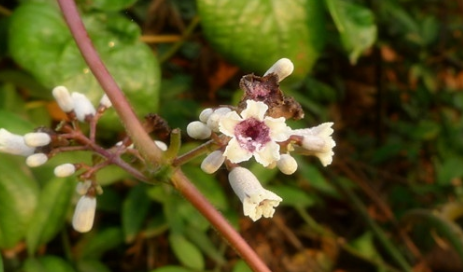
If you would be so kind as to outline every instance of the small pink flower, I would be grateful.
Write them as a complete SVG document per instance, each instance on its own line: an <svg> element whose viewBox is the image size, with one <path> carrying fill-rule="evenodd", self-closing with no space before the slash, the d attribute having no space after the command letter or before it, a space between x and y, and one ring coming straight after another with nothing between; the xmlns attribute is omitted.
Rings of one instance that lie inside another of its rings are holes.
<svg viewBox="0 0 463 272"><path fill-rule="evenodd" d="M280 147L277 142L286 141L289 137L290 128L285 123L285 117L273 118L265 115L269 107L265 103L251 100L246 100L247 106L239 115L236 111L230 112L220 119L219 126L220 132L232 138L229 142L223 155L233 163L237 163L249 160L253 155L256 161L266 167L280 159Z"/></svg>

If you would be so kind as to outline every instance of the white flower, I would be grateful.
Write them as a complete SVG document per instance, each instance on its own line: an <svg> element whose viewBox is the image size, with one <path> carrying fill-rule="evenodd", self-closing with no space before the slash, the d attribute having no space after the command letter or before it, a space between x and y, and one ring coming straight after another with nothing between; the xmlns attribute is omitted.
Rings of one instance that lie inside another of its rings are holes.
<svg viewBox="0 0 463 272"><path fill-rule="evenodd" d="M154 141L158 148L162 151L167 151L168 147L166 144L166 143L163 142L158 140L156 140Z"/></svg>
<svg viewBox="0 0 463 272"><path fill-rule="evenodd" d="M74 110L74 103L72 98L67 88L63 86L58 86L53 89L52 93L60 108L66 113L70 112Z"/></svg>
<svg viewBox="0 0 463 272"><path fill-rule="evenodd" d="M19 135L13 134L6 130L2 128L1 130L0 128L0 152L5 153L11 154L15 155L28 156L34 153L35 148L29 146L25 144L24 137Z"/></svg>
<svg viewBox="0 0 463 272"><path fill-rule="evenodd" d="M222 107L213 111L209 116L206 123L209 128L213 131L215 132L219 132L219 123L222 118L231 111L231 109L227 107ZM201 118L204 119L205 119L205 117Z"/></svg>
<svg viewBox="0 0 463 272"><path fill-rule="evenodd" d="M105 107L106 108L110 108L112 106L112 102L111 102L106 94L104 94L101 99L99 104Z"/></svg>
<svg viewBox="0 0 463 272"><path fill-rule="evenodd" d="M60 165L55 168L54 171L55 176L60 177L67 177L75 173L76 168L74 164L69 163L65 163L65 164Z"/></svg>
<svg viewBox="0 0 463 272"><path fill-rule="evenodd" d="M194 121L190 123L189 123L187 127L187 133L191 138L198 139L206 139L210 137L212 132L210 128L205 124L199 121Z"/></svg>
<svg viewBox="0 0 463 272"><path fill-rule="evenodd" d="M265 167L280 159L280 147L277 142L288 140L290 129L285 123L285 118L281 117L276 119L265 115L267 111L268 107L265 103L251 100L247 100L247 105L246 109L242 111L239 116L237 112L233 111L224 116L219 123L220 132L232 138L227 145L224 155L233 163L237 163L249 160L253 156L261 164Z"/></svg>
<svg viewBox="0 0 463 272"><path fill-rule="evenodd" d="M37 153L35 154L29 155L26 159L26 165L28 165L30 167L36 167L40 166L44 164L48 161L48 157L46 154L42 153Z"/></svg>
<svg viewBox="0 0 463 272"><path fill-rule="evenodd" d="M217 150L211 153L202 161L201 168L205 173L211 174L215 172L221 167L225 160L225 156L224 158L223 153L221 150Z"/></svg>
<svg viewBox="0 0 463 272"><path fill-rule="evenodd" d="M291 155L287 154L281 154L281 158L280 159L277 163L277 165L281 172L287 175L291 175L292 174L296 171L298 166L296 161Z"/></svg>
<svg viewBox="0 0 463 272"><path fill-rule="evenodd" d="M77 119L82 122L84 122L86 117L95 115L96 111L90 100L83 94L77 92L73 92L71 96L74 104L74 110L76 114Z"/></svg>
<svg viewBox="0 0 463 272"><path fill-rule="evenodd" d="M73 228L77 231L82 233L90 231L93 225L96 208L96 198L91 196L83 195L79 200L76 206L72 221Z"/></svg>
<svg viewBox="0 0 463 272"><path fill-rule="evenodd" d="M239 198L243 204L244 215L249 216L254 222L262 217L268 218L272 217L275 211L274 208L277 207L282 200L279 196L274 193L263 188L257 178L248 169L241 167L235 167L229 174L229 181L235 193Z"/></svg>
<svg viewBox="0 0 463 272"><path fill-rule="evenodd" d="M285 58L283 58L279 60L263 75L265 76L271 73L275 73L278 77L278 81L281 82L281 81L292 73L294 69L294 66L290 59Z"/></svg>
<svg viewBox="0 0 463 272"><path fill-rule="evenodd" d="M44 132L36 132L32 133L28 133L24 135L24 140L25 144L31 147L38 147L47 145L51 142L51 138L50 135Z"/></svg>
<svg viewBox="0 0 463 272"><path fill-rule="evenodd" d="M313 155L319 158L323 166L331 164L334 153L332 149L336 144L332 137L333 129L331 128L333 124L332 122L326 122L328 123L323 123L315 127L303 129L293 130L290 134L301 136L303 137L302 144L303 149L302 153L308 155Z"/></svg>

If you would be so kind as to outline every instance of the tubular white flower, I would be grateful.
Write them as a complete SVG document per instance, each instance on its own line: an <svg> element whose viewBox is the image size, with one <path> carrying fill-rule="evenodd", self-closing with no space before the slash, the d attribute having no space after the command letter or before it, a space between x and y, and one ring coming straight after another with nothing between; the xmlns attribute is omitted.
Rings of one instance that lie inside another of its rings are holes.
<svg viewBox="0 0 463 272"><path fill-rule="evenodd" d="M333 129L331 128L333 124L332 122L326 122L328 123L323 123L315 127L303 129L293 130L290 134L296 135L303 136L302 145L303 150L302 153L308 155L313 155L319 158L323 166L331 164L334 153L332 149L336 144L332 137Z"/></svg>
<svg viewBox="0 0 463 272"><path fill-rule="evenodd" d="M235 193L239 198L243 204L244 215L249 216L254 222L262 217L268 218L272 217L275 211L274 208L277 207L282 200L283 199L274 193L263 188L255 176L248 169L241 167L235 167L229 174L229 181Z"/></svg>
<svg viewBox="0 0 463 272"><path fill-rule="evenodd" d="M66 163L55 167L54 172L55 176L60 177L66 177L70 176L75 173L76 168L74 164L68 163Z"/></svg>
<svg viewBox="0 0 463 272"><path fill-rule="evenodd" d="M73 228L77 231L83 233L90 231L93 225L94 221L95 214L96 208L96 198L84 195L79 200L76 206L72 221Z"/></svg>
<svg viewBox="0 0 463 272"><path fill-rule="evenodd" d="M15 155L28 156L34 153L35 148L33 148L25 144L24 137L19 135L13 134L8 131L5 129L1 128L0 131L0 152L5 153L11 154Z"/></svg>
<svg viewBox="0 0 463 272"><path fill-rule="evenodd" d="M72 96L73 101L74 105L74 110L76 114L76 116L79 121L84 122L86 117L87 116L91 116L95 115L96 111L90 100L83 94L77 92L73 92L71 96Z"/></svg>
<svg viewBox="0 0 463 272"><path fill-rule="evenodd" d="M231 112L231 109L227 107L223 107L216 109L209 117L207 121L207 125L211 130L215 132L219 132L219 123L222 118L227 114Z"/></svg>
<svg viewBox="0 0 463 272"><path fill-rule="evenodd" d="M223 153L221 150L216 150L211 153L202 161L201 168L204 172L210 174L214 173L221 167L225 160L225 156L224 158Z"/></svg>
<svg viewBox="0 0 463 272"><path fill-rule="evenodd" d="M247 100L247 105L246 109L242 111L239 116L237 112L233 111L221 118L219 125L220 132L232 138L229 142L225 150L224 155L233 163L238 163L249 160L253 156L261 164L265 167L280 159L280 147L277 142L288 140L290 129L285 123L285 118L281 117L276 119L265 115L267 111L268 107L265 103L251 100Z"/></svg>
<svg viewBox="0 0 463 272"><path fill-rule="evenodd" d="M213 109L209 108L204 109L202 112L201 112L199 116L199 120L204 123L208 123L207 122L212 113L214 112Z"/></svg>
<svg viewBox="0 0 463 272"><path fill-rule="evenodd" d="M66 113L70 112L74 110L74 103L72 98L67 88L63 86L58 86L53 89L52 93L56 101L61 109Z"/></svg>
<svg viewBox="0 0 463 272"><path fill-rule="evenodd" d="M99 103L101 105L105 107L105 108L109 108L113 105L112 104L107 95L105 94L104 94L101 99Z"/></svg>
<svg viewBox="0 0 463 272"><path fill-rule="evenodd" d="M168 147L164 142L157 140L155 140L155 145L156 143L157 147L163 151L165 151L169 148Z"/></svg>
<svg viewBox="0 0 463 272"><path fill-rule="evenodd" d="M24 140L25 144L31 147L38 147L47 145L51 142L51 138L50 135L44 132L36 132L32 133L28 133L24 135Z"/></svg>
<svg viewBox="0 0 463 272"><path fill-rule="evenodd" d="M297 169L298 165L296 161L291 155L287 154L281 154L281 158L280 159L277 163L277 166L281 172L287 175L290 175L294 173Z"/></svg>
<svg viewBox="0 0 463 272"><path fill-rule="evenodd" d="M26 165L28 165L30 167L36 167L40 166L44 164L48 161L48 157L46 154L42 153L37 153L35 154L29 155L26 159Z"/></svg>
<svg viewBox="0 0 463 272"><path fill-rule="evenodd" d="M212 132L210 128L205 124L199 121L194 121L190 123L189 123L187 127L187 133L191 138L198 139L206 139L210 137Z"/></svg>
<svg viewBox="0 0 463 272"><path fill-rule="evenodd" d="M283 58L279 60L271 67L267 71L264 75L265 76L271 73L275 73L278 77L278 81L281 82L281 81L292 73L294 69L294 66L292 62L287 58Z"/></svg>

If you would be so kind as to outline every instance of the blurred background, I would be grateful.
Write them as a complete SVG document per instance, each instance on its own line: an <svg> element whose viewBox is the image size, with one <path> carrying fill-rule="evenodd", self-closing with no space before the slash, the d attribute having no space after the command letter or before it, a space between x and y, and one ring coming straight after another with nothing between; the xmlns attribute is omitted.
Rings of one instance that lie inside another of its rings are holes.
<svg viewBox="0 0 463 272"><path fill-rule="evenodd" d="M334 122L335 156L332 164L324 168L316 158L298 157L299 170L289 177L251 162L246 164L266 187L284 198L272 219L261 219L254 223L242 214L242 205L228 185L226 169L211 176L200 171L201 156L182 167L196 185L239 231L274 272L370 271L463 272L462 190L463 162L463 1L415 0L218 0L78 0L80 12L96 48L140 117L157 112L174 128L185 130L188 123L196 119L203 108L221 105L236 105L243 94L238 85L241 76L252 73L260 76L277 60L284 57L291 59L296 67L293 74L280 85L286 96L294 97L304 108L305 119L289 122L292 128L315 126L323 122ZM220 271L247 272L249 268L198 212L169 185L147 186L112 166L99 172L97 180L105 192L99 196L95 224L91 232L82 235L73 230L70 223L77 198L75 191L77 177L55 178L52 169L63 162L92 162L92 154L77 152L57 156L39 168L27 168L22 157L0 154L0 271L89 272L125 271L176 272ZM21 135L41 126L54 128L65 117L52 99L51 90L58 85L86 94L96 104L103 93L78 51L54 0L1 0L0 5L0 127ZM109 148L125 136L114 112L110 110L99 124L98 141ZM202 144L184 135L182 153Z"/></svg>

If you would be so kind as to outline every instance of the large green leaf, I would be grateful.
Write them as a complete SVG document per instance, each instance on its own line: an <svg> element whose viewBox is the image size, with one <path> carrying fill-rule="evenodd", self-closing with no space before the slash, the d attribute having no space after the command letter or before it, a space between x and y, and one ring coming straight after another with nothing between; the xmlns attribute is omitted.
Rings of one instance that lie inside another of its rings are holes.
<svg viewBox="0 0 463 272"><path fill-rule="evenodd" d="M139 184L131 189L127 197L124 201L122 208L122 225L126 242L133 242L133 241L140 230L145 219L148 213L151 201L147 193L147 186L143 184Z"/></svg>
<svg viewBox="0 0 463 272"><path fill-rule="evenodd" d="M121 229L116 227L111 227L100 231L96 234L88 239L82 251L79 255L79 258L82 259L88 258L89 259L97 259L107 251L120 246L123 242L123 233Z"/></svg>
<svg viewBox="0 0 463 272"><path fill-rule="evenodd" d="M65 222L66 214L70 205L75 186L75 182L66 179L56 178L46 183L40 194L39 201L32 220L34 222L28 230L26 238L29 254L33 254L39 246L47 242L53 238L61 228Z"/></svg>
<svg viewBox="0 0 463 272"><path fill-rule="evenodd" d="M50 271L57 272L75 272L71 264L60 258L56 256L47 255L36 259L34 258L27 259L25 263L22 271L27 272L52 272Z"/></svg>
<svg viewBox="0 0 463 272"><path fill-rule="evenodd" d="M228 59L247 70L262 74L276 61L284 56L290 59L295 63L294 77L299 78L304 77L311 69L317 59L324 44L324 24L323 3L319 0L288 0L284 1L276 0L263 1L257 0L224 0L220 1L210 0L199 0L197 3L203 29L207 38L214 48Z"/></svg>
<svg viewBox="0 0 463 272"><path fill-rule="evenodd" d="M31 176L21 159L17 160L14 156L4 154L0 154L0 243L0 248L9 248L13 247L24 237L29 226L37 203L39 193L37 183Z"/></svg>
<svg viewBox="0 0 463 272"><path fill-rule="evenodd" d="M345 0L325 0L329 11L340 34L343 47L348 53L351 64L355 64L360 55L367 49L372 46L376 39L377 35L377 28L374 22L374 18L373 13L369 9Z"/></svg>
<svg viewBox="0 0 463 272"><path fill-rule="evenodd" d="M204 270L204 259L201 253L198 248L184 237L183 235L175 233L169 234L169 242L175 255L182 264L192 269L200 271Z"/></svg>
<svg viewBox="0 0 463 272"><path fill-rule="evenodd" d="M40 83L50 90L56 85L64 85L71 91L77 91L86 94L96 105L103 93L96 80L83 60L58 9L53 5L46 3L37 3L29 2L16 9L11 17L9 33L9 48L11 55L17 63L36 77ZM157 110L160 76L159 65L149 47L139 41L140 30L135 23L118 14L90 13L82 15L88 32L99 54L118 83L140 116ZM106 128L113 127L119 123L114 113L105 116L103 123Z"/></svg>

